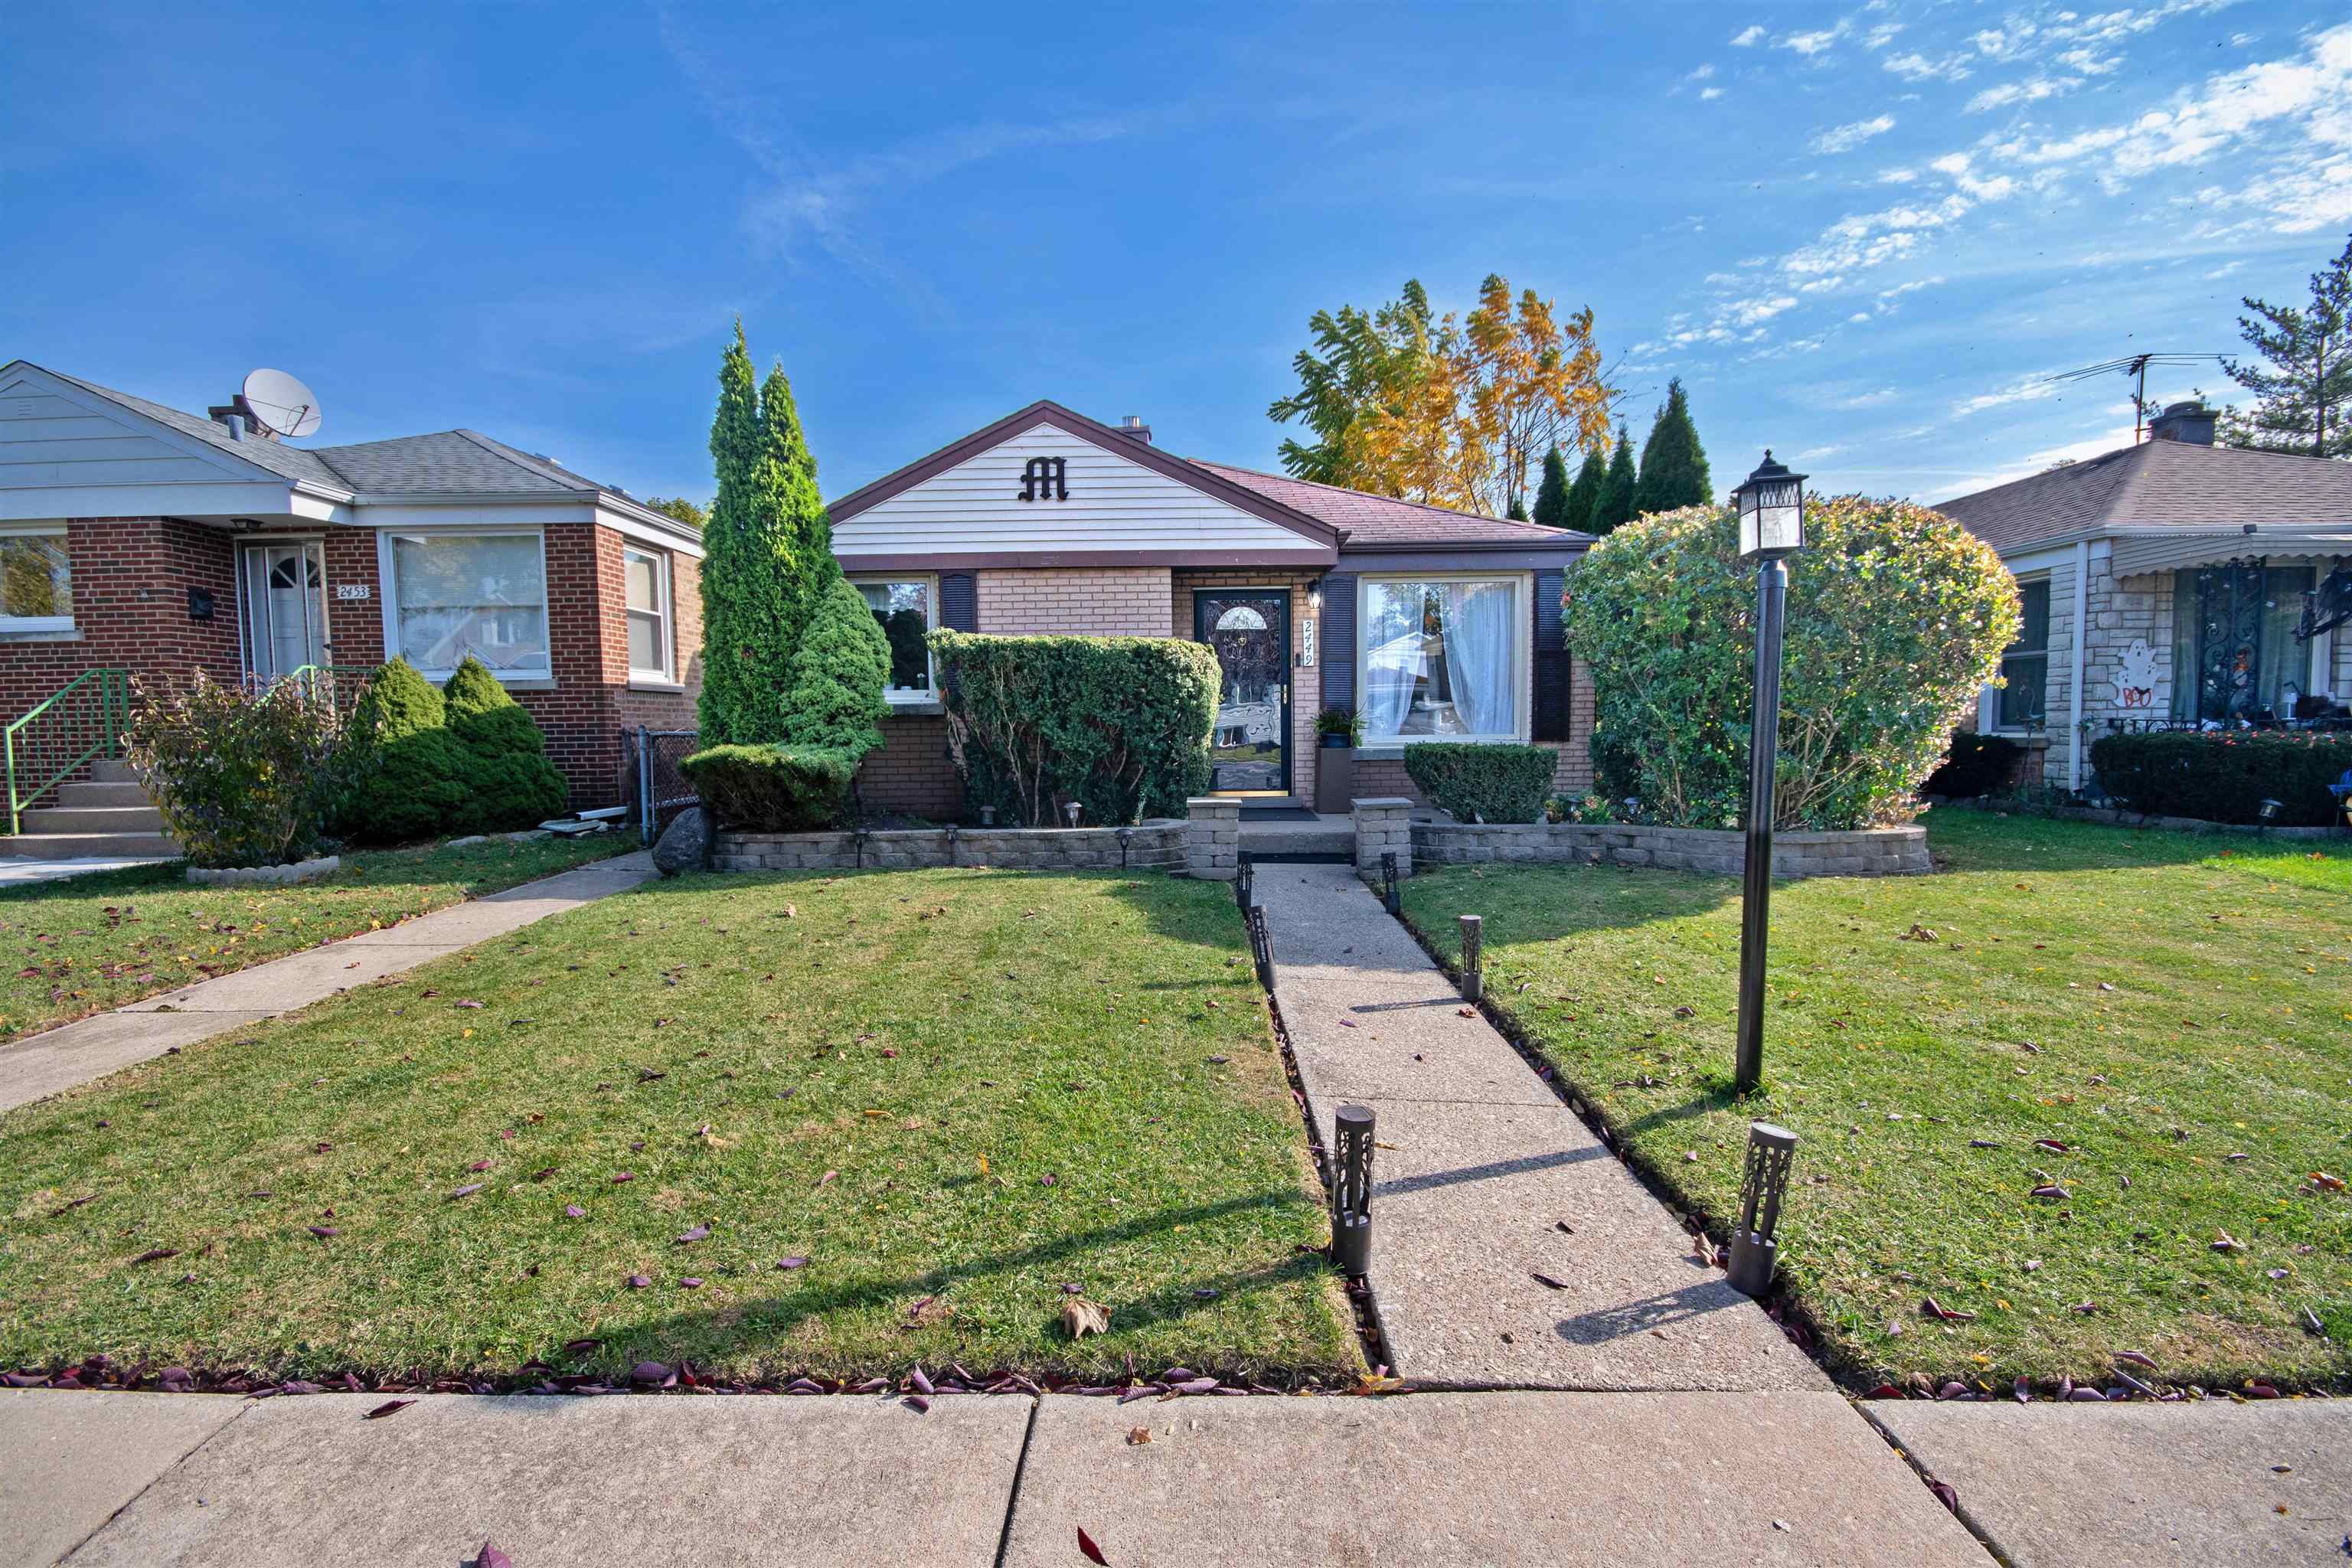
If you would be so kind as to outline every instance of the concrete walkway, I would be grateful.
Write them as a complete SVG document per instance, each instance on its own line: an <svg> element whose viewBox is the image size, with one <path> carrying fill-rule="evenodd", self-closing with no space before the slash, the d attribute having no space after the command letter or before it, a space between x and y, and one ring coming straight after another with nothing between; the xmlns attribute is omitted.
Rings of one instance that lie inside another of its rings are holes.
<svg viewBox="0 0 2352 1568"><path fill-rule="evenodd" d="M135 857L43 858L25 857L0 857L0 887L55 880L102 871L166 863L166 858Z"/></svg>
<svg viewBox="0 0 2352 1568"><path fill-rule="evenodd" d="M1276 997L1315 1119L1327 1134L1339 1103L1367 1103L1377 1116L1371 1288L1379 1320L1402 1376L1448 1386L1616 1390L1829 1391L1831 1384L1757 1306L1699 1258L1688 1234L1475 1010L1466 1010L1453 984L1347 866L1262 864L1254 879L1276 952Z"/></svg>
<svg viewBox="0 0 2352 1568"><path fill-rule="evenodd" d="M41 1099L194 1042L295 1009L633 887L656 876L649 853L641 851L581 867L331 944L314 947L0 1047L0 1111Z"/></svg>

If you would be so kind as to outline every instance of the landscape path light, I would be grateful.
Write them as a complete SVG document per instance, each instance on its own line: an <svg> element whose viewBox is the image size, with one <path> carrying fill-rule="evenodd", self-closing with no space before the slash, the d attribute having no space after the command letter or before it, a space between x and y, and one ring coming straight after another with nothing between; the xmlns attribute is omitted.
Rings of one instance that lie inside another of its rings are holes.
<svg viewBox="0 0 2352 1568"><path fill-rule="evenodd" d="M1483 997L1482 944L1483 935L1483 919L1476 915L1464 915L1459 918L1461 939L1461 987L1463 997L1475 1003Z"/></svg>
<svg viewBox="0 0 2352 1568"><path fill-rule="evenodd" d="M1774 1234L1784 1199L1798 1138L1793 1131L1770 1122L1751 1122L1740 1191L1740 1210L1731 1246L1727 1268L1730 1285L1753 1298L1767 1293L1774 1277L1778 1250Z"/></svg>
<svg viewBox="0 0 2352 1568"><path fill-rule="evenodd" d="M1784 558L1803 545L1804 478L1775 461L1768 448L1764 461L1735 493L1740 560L1757 563L1750 767L1745 853L1738 1008L1734 1086L1742 1094L1754 1091L1761 1083L1763 1018L1783 623L1787 579Z"/></svg>
<svg viewBox="0 0 2352 1568"><path fill-rule="evenodd" d="M1248 851L1242 851L1237 856L1234 885L1236 906L1245 912L1254 906L1254 864Z"/></svg>
<svg viewBox="0 0 2352 1568"><path fill-rule="evenodd" d="M1082 808L1080 803L1074 801L1065 804L1064 814L1068 826L1073 830L1077 826Z"/></svg>
<svg viewBox="0 0 2352 1568"><path fill-rule="evenodd" d="M1331 1258L1337 1268L1348 1278L1362 1278L1368 1273L1370 1244L1370 1212L1375 1118L1370 1107L1347 1103L1336 1110L1330 1165L1330 1192L1332 1229Z"/></svg>
<svg viewBox="0 0 2352 1568"><path fill-rule="evenodd" d="M1398 874L1398 859L1394 851L1386 851L1381 854L1381 868L1383 882L1383 900L1386 912L1392 916L1401 915L1401 890Z"/></svg>

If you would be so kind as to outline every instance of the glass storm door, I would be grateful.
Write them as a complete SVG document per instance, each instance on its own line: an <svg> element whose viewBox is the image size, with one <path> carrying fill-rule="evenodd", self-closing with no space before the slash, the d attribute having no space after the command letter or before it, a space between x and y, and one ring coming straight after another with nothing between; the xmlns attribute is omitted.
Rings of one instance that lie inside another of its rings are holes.
<svg viewBox="0 0 2352 1568"><path fill-rule="evenodd" d="M1212 743L1212 791L1286 793L1289 781L1289 660L1288 595L1286 591L1235 591L1195 594L1196 639L1208 643L1218 656L1221 689Z"/></svg>
<svg viewBox="0 0 2352 1568"><path fill-rule="evenodd" d="M249 545L241 553L248 673L261 682L275 680L302 668L327 663L322 545L316 542Z"/></svg>

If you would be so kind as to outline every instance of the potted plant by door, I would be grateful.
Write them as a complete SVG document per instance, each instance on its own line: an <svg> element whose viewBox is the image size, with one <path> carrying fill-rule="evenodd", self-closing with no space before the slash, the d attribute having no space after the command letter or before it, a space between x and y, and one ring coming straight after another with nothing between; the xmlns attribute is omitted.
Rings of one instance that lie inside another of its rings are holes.
<svg viewBox="0 0 2352 1568"><path fill-rule="evenodd" d="M1323 708L1314 722L1318 740L1317 764L1316 808L1319 813L1344 815L1352 810L1354 751L1360 739L1361 724L1353 710L1337 706Z"/></svg>

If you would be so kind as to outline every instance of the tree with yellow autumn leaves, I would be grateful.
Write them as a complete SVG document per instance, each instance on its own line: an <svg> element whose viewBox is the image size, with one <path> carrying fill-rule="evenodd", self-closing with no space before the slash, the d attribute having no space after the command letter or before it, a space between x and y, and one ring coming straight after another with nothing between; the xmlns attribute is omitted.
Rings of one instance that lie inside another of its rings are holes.
<svg viewBox="0 0 2352 1568"><path fill-rule="evenodd" d="M1526 507L1532 471L1551 446L1605 450L1614 393L1607 382L1589 307L1564 316L1530 289L1514 298L1505 278L1489 274L1468 314L1436 316L1423 284L1408 279L1401 298L1368 312L1348 305L1310 318L1314 344L1295 356L1300 387L1268 408L1276 422L1301 421L1315 441L1284 440L1283 467L1297 478L1499 517Z"/></svg>

